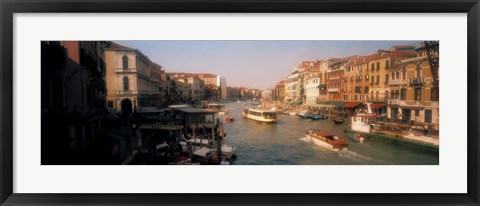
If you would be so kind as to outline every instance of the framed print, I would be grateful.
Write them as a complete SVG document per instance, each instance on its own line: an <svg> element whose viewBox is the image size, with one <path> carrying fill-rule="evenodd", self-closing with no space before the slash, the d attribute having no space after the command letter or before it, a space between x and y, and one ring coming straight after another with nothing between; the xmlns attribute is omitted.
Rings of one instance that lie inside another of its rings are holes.
<svg viewBox="0 0 480 206"><path fill-rule="evenodd" d="M320 205L388 204L395 205L478 205L478 69L478 1L416 1L410 2L338 1L253 1L143 1L104 1L72 2L40 1L2 1L1 60L2 64L1 185L1 205L74 204L96 205L111 204L202 205L206 204L279 205L315 204Z"/></svg>

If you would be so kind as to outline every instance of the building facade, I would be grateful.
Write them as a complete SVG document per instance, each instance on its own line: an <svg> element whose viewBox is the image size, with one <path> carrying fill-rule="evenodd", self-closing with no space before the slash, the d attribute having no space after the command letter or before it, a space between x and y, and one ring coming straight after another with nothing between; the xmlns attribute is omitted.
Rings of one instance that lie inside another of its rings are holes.
<svg viewBox="0 0 480 206"><path fill-rule="evenodd" d="M388 101L388 118L392 119L396 119L414 124L431 124L438 127L439 123L439 95L438 82L439 78L438 67L438 42L434 42L433 45L420 44L416 49L416 57L405 59L395 62L395 64L390 70L392 79L389 85L391 94Z"/></svg>
<svg viewBox="0 0 480 206"><path fill-rule="evenodd" d="M103 138L102 122L107 113L105 107L105 84L103 79L105 70L104 50L108 42L78 41L59 41L53 42L41 41L41 48L41 113L42 123L41 128L42 160L42 164L75 164L83 158L83 154L92 150L93 146Z"/></svg>
<svg viewBox="0 0 480 206"><path fill-rule="evenodd" d="M149 58L138 50L123 46L112 42L110 46L105 51L106 66L107 106L109 111L117 113L130 114L140 107L151 107L151 78L150 80L152 62L148 59Z"/></svg>

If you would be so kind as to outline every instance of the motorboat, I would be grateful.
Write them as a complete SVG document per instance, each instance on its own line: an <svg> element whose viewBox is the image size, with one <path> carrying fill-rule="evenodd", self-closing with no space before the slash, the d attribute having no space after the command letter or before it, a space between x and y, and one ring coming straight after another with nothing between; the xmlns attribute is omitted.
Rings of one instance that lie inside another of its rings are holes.
<svg viewBox="0 0 480 206"><path fill-rule="evenodd" d="M331 132L323 130L313 129L311 129L306 131L306 136L308 141L313 143L317 145L334 151L347 150L349 145L343 138L333 134Z"/></svg>

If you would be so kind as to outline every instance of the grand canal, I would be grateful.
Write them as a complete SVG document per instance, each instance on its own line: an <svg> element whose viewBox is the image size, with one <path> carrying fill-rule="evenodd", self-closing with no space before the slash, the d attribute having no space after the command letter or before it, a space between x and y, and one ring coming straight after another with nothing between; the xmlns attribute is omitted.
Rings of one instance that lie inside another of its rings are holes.
<svg viewBox="0 0 480 206"><path fill-rule="evenodd" d="M393 164L398 165L435 165L439 164L439 153L400 145L394 145L388 142L372 141L365 143L360 143L352 140L343 131L346 125L336 125L332 120L322 120L314 121L306 119L301 119L295 116L279 114L277 123L273 124L260 123L255 121L243 118L241 112L244 107L252 107L251 103L241 102L234 102L226 104L228 115L234 117L235 121L231 123L225 123L225 128L227 135L224 141L230 146L238 147L237 153L238 157L232 164L241 165L356 165L370 164L385 165ZM315 145L306 141L305 136L305 131L312 128L329 130L335 134L344 137L349 143L349 151L333 152Z"/></svg>

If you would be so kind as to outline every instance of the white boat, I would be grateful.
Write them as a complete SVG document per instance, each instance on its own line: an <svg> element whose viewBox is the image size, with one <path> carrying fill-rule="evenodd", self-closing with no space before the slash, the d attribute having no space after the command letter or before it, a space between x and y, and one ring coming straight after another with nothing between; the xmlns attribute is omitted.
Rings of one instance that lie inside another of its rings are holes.
<svg viewBox="0 0 480 206"><path fill-rule="evenodd" d="M378 129L376 124L374 122L375 118L379 116L371 112L370 103L366 105L368 109L366 113L358 113L350 117L351 121L351 129L355 131L367 133L370 133L377 129Z"/></svg>
<svg viewBox="0 0 480 206"><path fill-rule="evenodd" d="M226 113L226 109L224 104L212 103L207 105L207 109L211 109L216 111L220 114L218 115L225 115Z"/></svg>
<svg viewBox="0 0 480 206"><path fill-rule="evenodd" d="M255 120L261 122L269 123L273 123L276 122L277 118L276 113L271 111L256 109L251 109L245 108L242 113L244 117L250 119Z"/></svg>
<svg viewBox="0 0 480 206"><path fill-rule="evenodd" d="M191 139L186 142L192 142L194 146L197 146L201 148L206 148L211 147L214 149L210 149L215 153L216 153L214 147L215 149L216 145L215 143L208 139L204 139L196 138L195 139ZM224 156L228 159L235 157L236 155L237 148L229 146L225 144L223 144L221 148L222 154ZM185 146L184 151L186 151L186 147ZM186 145L186 143L183 144Z"/></svg>
<svg viewBox="0 0 480 206"><path fill-rule="evenodd" d="M348 150L348 144L344 139L333 134L327 131L314 129L309 129L311 130L307 130L306 135L308 141L328 149L335 151L344 150Z"/></svg>

